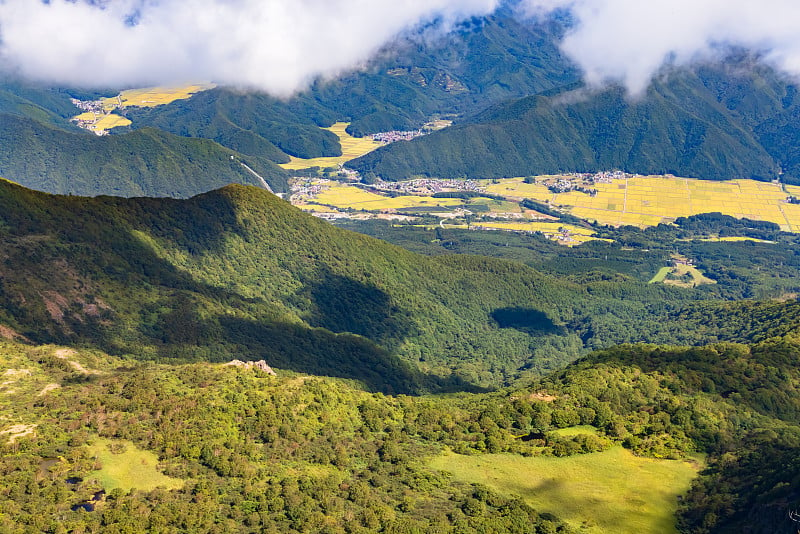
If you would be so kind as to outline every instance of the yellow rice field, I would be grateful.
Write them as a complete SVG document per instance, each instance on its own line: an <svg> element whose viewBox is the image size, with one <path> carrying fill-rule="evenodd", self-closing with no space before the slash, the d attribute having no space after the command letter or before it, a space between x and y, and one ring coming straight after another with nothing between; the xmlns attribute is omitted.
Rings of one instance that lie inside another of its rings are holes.
<svg viewBox="0 0 800 534"><path fill-rule="evenodd" d="M786 186L786 192L781 184L744 180L720 182L664 176L638 176L596 185L597 195L593 197L585 193L573 191L568 193L554 194L541 184L525 184L522 178L509 179L487 185L489 193L518 198L528 198L569 208L570 213L579 217L611 225L632 225L643 227L671 221L678 217L711 212L718 212L740 218L744 217L777 223L785 231L800 232L800 205L786 204L787 191L791 194L800 193L800 187Z"/></svg>
<svg viewBox="0 0 800 534"><path fill-rule="evenodd" d="M103 99L104 109L110 111L119 107L153 107L168 104L177 100L187 99L199 92L214 88L215 84L195 84L179 87L153 87L127 90L122 92L116 97Z"/></svg>
<svg viewBox="0 0 800 534"><path fill-rule="evenodd" d="M108 114L99 119L94 125L92 129L96 131L108 130L120 126L127 126L131 124L130 120L124 117L114 114Z"/></svg>
<svg viewBox="0 0 800 534"><path fill-rule="evenodd" d="M352 209L372 211L388 210L413 207L427 207L442 206L444 210L463 205L463 201L459 199L415 196L399 196L393 198L372 193L353 186L336 183L332 183L329 188L321 192L315 197L314 203L332 206L341 209Z"/></svg>
<svg viewBox="0 0 800 534"><path fill-rule="evenodd" d="M296 170L314 167L328 168L329 167L337 167L353 159L357 158L374 150L383 145L367 137L361 138L356 138L345 132L350 123L339 122L326 129L336 134L339 138L342 149L342 156L334 157L326 157L307 159L292 157L290 162L285 164L281 164L281 167L288 170Z"/></svg>
<svg viewBox="0 0 800 534"><path fill-rule="evenodd" d="M306 203L297 205L297 207L304 211L308 211L320 213L334 213L338 211L334 208L329 207L314 203Z"/></svg>

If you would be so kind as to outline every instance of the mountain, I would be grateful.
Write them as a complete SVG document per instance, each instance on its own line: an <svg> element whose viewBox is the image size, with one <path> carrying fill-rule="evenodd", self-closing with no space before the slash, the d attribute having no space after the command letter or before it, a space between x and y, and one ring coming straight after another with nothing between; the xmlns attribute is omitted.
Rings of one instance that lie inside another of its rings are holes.
<svg viewBox="0 0 800 534"><path fill-rule="evenodd" d="M286 191L288 174L271 162L261 157L240 155L209 140L180 137L154 129L145 129L121 135L99 137L82 131L70 131L18 115L0 114L0 176L39 190L57 193L85 195L159 196L188 197L233 182L260 185L260 181L241 165L243 161L268 181L276 191Z"/></svg>
<svg viewBox="0 0 800 534"><path fill-rule="evenodd" d="M245 154L267 157L278 163L288 162L287 155L305 158L341 155L341 149L335 135L317 128L341 120L352 121L347 131L356 136L385 131L417 129L435 115L473 112L496 102L553 88L578 79L578 73L559 52L555 39L563 29L555 22L537 24L521 22L507 9L501 9L496 15L463 23L446 35L437 29L430 29L422 36L397 39L362 70L331 80L318 81L308 90L286 100L221 88L201 93L190 99L154 108L129 109L125 112L135 127L155 127L182 136L209 138Z"/></svg>
<svg viewBox="0 0 800 534"><path fill-rule="evenodd" d="M669 174L718 180L735 178L774 179L783 171L782 180L791 183L798 182L796 155L791 149L797 107L796 89L765 68L737 71L711 67L697 71L683 70L671 73L653 84L640 99L627 97L622 89L612 88L597 92L572 86L566 91L545 93L503 103L460 122L455 126L409 142L395 143L348 163L351 168L390 180L399 180L412 176L468 177L502 177L618 169L641 174Z"/></svg>
<svg viewBox="0 0 800 534"><path fill-rule="evenodd" d="M82 91L60 88L46 87L6 77L0 74L0 113L30 118L46 124L74 131L79 129L69 122L69 118L77 114L77 108L71 103L70 98L87 96Z"/></svg>
<svg viewBox="0 0 800 534"><path fill-rule="evenodd" d="M278 163L285 163L289 161L288 155L304 158L335 156L341 155L341 147L335 134L320 128L334 123L338 117L335 113L307 99L299 97L287 102L261 94L251 94L219 88L195 94L192 98L153 108L132 108L126 111L126 116L132 120L134 128L153 127L182 136L212 139L224 146L248 155L266 158Z"/></svg>
<svg viewBox="0 0 800 534"><path fill-rule="evenodd" d="M0 186L0 219L5 261L2 271L0 320L33 341L92 345L112 354L136 354L138 358L221 361L243 353L257 355L280 367L319 374L360 378L376 390L413 391L449 387L448 382L494 386L560 366L585 354L587 348L627 341L656 341L676 339L674 331L686 330L683 342L697 344L720 339L715 331L694 335L691 325L705 318L701 315L684 320L677 311L709 293L605 276L578 282L559 280L518 263L466 255L422 256L377 240L336 228L304 213L260 188L231 186L186 200L61 197L34 192L4 181ZM592 318L603 316L601 327Z"/></svg>
<svg viewBox="0 0 800 534"><path fill-rule="evenodd" d="M356 136L385 131L417 129L433 116L470 114L508 99L541 92L578 81L580 76L574 65L562 55L557 45L558 37L564 33L564 23L555 20L545 22L523 21L508 7L503 7L492 16L471 19L445 34L439 29L430 29L420 36L394 42L363 70L332 80L317 83L305 94L352 121L347 131Z"/></svg>

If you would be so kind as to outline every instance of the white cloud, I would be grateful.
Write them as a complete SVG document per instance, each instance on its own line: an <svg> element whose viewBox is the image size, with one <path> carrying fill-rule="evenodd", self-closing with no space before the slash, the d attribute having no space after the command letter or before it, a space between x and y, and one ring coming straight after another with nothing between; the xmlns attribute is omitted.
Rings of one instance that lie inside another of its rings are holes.
<svg viewBox="0 0 800 534"><path fill-rule="evenodd" d="M0 0L0 64L28 77L74 85L127 86L203 81L213 81L287 95L318 77L331 77L365 63L385 44L403 32L437 20L444 27L469 17L490 14L505 0ZM612 81L622 82L634 93L641 92L666 61L682 64L717 55L724 45L732 44L760 51L769 62L791 74L800 76L800 0L518 0L528 14L540 15L556 9L571 9L577 22L562 42L563 51L581 66L589 83L599 85ZM126 22L136 13L136 25Z"/></svg>
<svg viewBox="0 0 800 534"><path fill-rule="evenodd" d="M259 89L282 95L289 94L319 76L333 76L368 60L385 43L407 29L433 21L451 22L472 16L490 14L497 6L497 0L81 0L0 0L0 56L4 65L28 77L69 84L104 86L140 85L205 80ZM135 14L136 25L128 23Z"/></svg>
<svg viewBox="0 0 800 534"><path fill-rule="evenodd" d="M562 49L581 66L589 83L599 85L610 81L623 82L634 95L644 90L652 78L667 61L681 66L700 59L716 57L728 45L741 46L764 54L765 59L791 75L800 76L800 1L791 0L524 0L530 11L548 11L558 8L570 8L577 22L562 42Z"/></svg>

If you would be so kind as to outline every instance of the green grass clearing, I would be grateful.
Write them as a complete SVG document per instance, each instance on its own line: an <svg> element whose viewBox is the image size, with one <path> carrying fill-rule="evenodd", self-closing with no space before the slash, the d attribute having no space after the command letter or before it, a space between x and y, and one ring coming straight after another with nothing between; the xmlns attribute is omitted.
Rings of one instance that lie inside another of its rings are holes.
<svg viewBox="0 0 800 534"><path fill-rule="evenodd" d="M656 274L648 283L662 283L665 279L668 274L672 271L672 267L662 267Z"/></svg>
<svg viewBox="0 0 800 534"><path fill-rule="evenodd" d="M170 489L178 489L184 486L184 481L179 479L166 476L158 470L158 458L154 453L140 449L130 442L126 441L103 439L98 438L89 447L90 453L96 456L101 465L100 470L92 472L91 476L96 477L104 489L108 491L118 488L127 491L134 489L149 491L159 487Z"/></svg>
<svg viewBox="0 0 800 534"><path fill-rule="evenodd" d="M668 276L664 281L665 284L675 285L682 287L694 287L706 284L716 284L716 281L707 277L695 267L689 265L679 264L673 268ZM683 278L690 278L690 281L685 281L682 279L670 279L670 275Z"/></svg>
<svg viewBox="0 0 800 534"><path fill-rule="evenodd" d="M558 436L567 437L585 434L598 435L598 430L594 426L588 425L581 425L577 426L559 429L550 432L550 433Z"/></svg>
<svg viewBox="0 0 800 534"><path fill-rule="evenodd" d="M467 456L447 453L436 458L430 464L434 469L447 471L453 474L455 480L467 483L481 483L504 495L518 495L538 511L552 513L587 534L665 534L677 532L674 518L678 503L677 497L686 492L699 469L698 465L682 461L653 459L637 457L619 445L603 452L559 458L542 456L526 458L510 454Z"/></svg>

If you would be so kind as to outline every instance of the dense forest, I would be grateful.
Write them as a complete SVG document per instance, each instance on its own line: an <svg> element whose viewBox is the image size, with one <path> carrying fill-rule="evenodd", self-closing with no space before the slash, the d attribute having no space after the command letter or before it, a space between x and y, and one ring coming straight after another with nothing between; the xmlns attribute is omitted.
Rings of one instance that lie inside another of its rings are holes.
<svg viewBox="0 0 800 534"><path fill-rule="evenodd" d="M99 137L82 130L71 132L27 118L9 114L0 114L0 176L39 190L63 194L173 197L184 198L232 183L260 185L259 181L240 164L244 162L267 180L276 191L286 191L288 174L270 161L258 156L245 156L205 139L189 139L154 129L144 129L122 135Z"/></svg>
<svg viewBox="0 0 800 534"><path fill-rule="evenodd" d="M661 346L624 346L594 354L550 376L495 393L419 397L372 395L353 382L280 371L277 378L261 370L210 364L157 365L118 359L93 350L78 351L6 341L0 347L6 367L25 370L3 385L3 416L31 432L0 444L1 523L5 532L241 532L515 532L562 533L579 532L553 515L538 513L523 501L480 485L454 483L446 474L427 467L426 460L445 450L471 455L503 452L523 456L560 457L598 452L621 445L641 456L678 459L705 453L707 466L680 505L678 522L682 532L794 533L788 512L800 497L796 487L800 469L795 453L800 443L796 334L791 334L750 345L723 344L691 349ZM133 447L155 452L175 488L103 492L96 470L108 468L90 452L101 439L109 440L112 456L103 456L106 463ZM583 424L597 429L597 435L563 434L557 430Z"/></svg>

